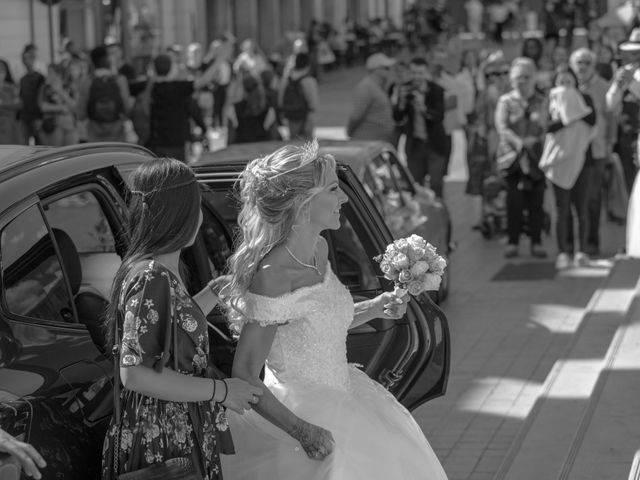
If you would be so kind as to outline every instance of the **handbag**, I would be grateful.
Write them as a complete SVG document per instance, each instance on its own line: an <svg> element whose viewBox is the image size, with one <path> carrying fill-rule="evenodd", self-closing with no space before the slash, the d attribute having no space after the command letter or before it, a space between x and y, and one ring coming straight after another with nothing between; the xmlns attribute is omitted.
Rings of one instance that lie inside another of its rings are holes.
<svg viewBox="0 0 640 480"><path fill-rule="evenodd" d="M119 367L120 349L119 329L116 323L114 339L113 355L114 369L114 379L113 398L117 432L115 437L114 446L113 468L114 476L119 480L159 480L163 479L180 480L203 480L202 476L191 457L177 457L153 464L144 468L118 475L118 466L121 422L120 399L120 371ZM172 337L174 357L174 371L178 372L177 349L177 329L173 314L174 310L173 294L172 292L169 299L171 316L167 324L165 336L165 350L169 345L168 338Z"/></svg>

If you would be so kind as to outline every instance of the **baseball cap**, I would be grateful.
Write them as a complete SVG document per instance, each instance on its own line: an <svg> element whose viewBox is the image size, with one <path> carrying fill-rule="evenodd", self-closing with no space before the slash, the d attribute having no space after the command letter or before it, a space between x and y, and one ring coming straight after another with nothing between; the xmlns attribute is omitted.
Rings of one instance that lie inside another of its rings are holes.
<svg viewBox="0 0 640 480"><path fill-rule="evenodd" d="M619 51L640 51L640 28L634 28L629 36L629 40L624 42L619 45Z"/></svg>
<svg viewBox="0 0 640 480"><path fill-rule="evenodd" d="M375 53L368 57L366 63L366 70L373 70L379 68L387 68L395 65L396 61L383 53Z"/></svg>

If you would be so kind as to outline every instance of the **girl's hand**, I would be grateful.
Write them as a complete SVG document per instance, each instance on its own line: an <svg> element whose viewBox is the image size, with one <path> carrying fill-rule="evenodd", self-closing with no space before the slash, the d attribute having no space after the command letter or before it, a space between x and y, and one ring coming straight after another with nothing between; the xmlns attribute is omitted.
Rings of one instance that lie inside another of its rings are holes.
<svg viewBox="0 0 640 480"><path fill-rule="evenodd" d="M222 405L241 415L246 411L251 409L254 405L258 403L263 393L262 389L254 386L244 380L237 378L228 378L223 381L226 383L227 391L226 397ZM221 390L217 390L215 397L220 399L224 394L224 385ZM219 382L217 388L221 387Z"/></svg>
<svg viewBox="0 0 640 480"><path fill-rule="evenodd" d="M379 317L385 318L398 319L402 318L406 313L409 296L405 293L402 297L393 292L386 292L376 297L376 304L380 311Z"/></svg>

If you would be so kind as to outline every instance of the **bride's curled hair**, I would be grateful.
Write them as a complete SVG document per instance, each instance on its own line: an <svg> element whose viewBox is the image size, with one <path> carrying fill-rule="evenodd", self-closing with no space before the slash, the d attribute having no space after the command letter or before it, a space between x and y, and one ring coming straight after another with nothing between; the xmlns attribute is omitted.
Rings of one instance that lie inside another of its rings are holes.
<svg viewBox="0 0 640 480"><path fill-rule="evenodd" d="M335 170L335 159L330 155L319 155L317 140L301 145L287 145L264 157L255 159L248 164L239 179L239 188L241 208L238 218L240 230L235 253L229 259L231 283L224 291L229 308L228 314L233 325L242 325L244 307L242 299L247 292L262 259L275 247L285 242L301 214L312 198L326 187L328 172Z"/></svg>

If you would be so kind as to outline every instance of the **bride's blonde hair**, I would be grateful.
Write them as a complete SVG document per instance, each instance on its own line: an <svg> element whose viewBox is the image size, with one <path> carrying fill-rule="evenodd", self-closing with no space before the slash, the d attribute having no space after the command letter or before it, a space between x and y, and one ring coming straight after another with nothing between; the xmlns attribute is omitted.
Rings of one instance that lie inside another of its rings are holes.
<svg viewBox="0 0 640 480"><path fill-rule="evenodd" d="M223 293L227 297L228 313L232 324L242 323L244 307L242 299L247 292L261 261L273 248L284 243L295 225L301 213L308 205L312 198L326 187L328 173L336 168L335 159L330 155L318 155L318 141L314 140L303 145L287 145L264 157L255 159L248 164L238 180L241 205L241 210L238 216L239 234L236 240L237 249L229 260L231 280Z"/></svg>

